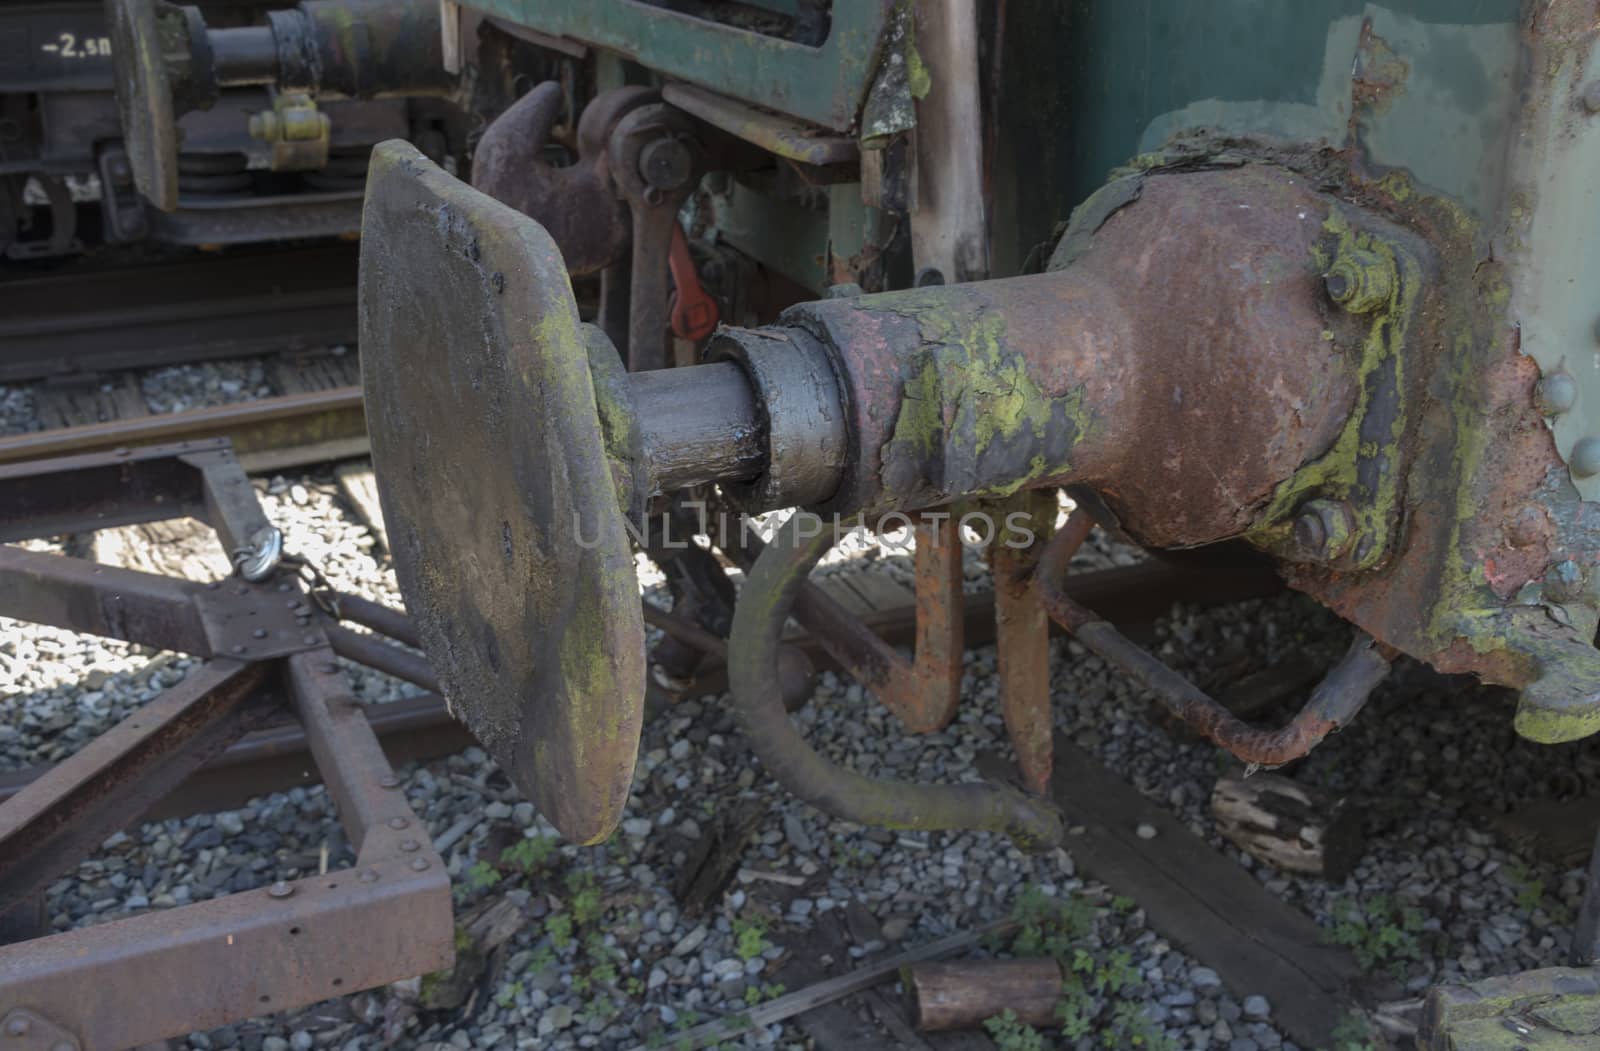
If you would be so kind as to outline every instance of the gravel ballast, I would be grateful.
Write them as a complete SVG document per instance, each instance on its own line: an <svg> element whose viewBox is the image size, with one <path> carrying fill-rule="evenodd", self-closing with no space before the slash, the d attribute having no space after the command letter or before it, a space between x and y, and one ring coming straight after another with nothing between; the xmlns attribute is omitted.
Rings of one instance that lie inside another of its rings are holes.
<svg viewBox="0 0 1600 1051"><path fill-rule="evenodd" d="M1169 944L1117 890L1084 880L1067 848L1026 856L998 835L895 833L834 822L774 786L738 736L724 696L685 700L647 722L629 808L617 836L598 848L566 846L480 750L400 770L407 797L448 859L460 913L493 896L514 895L528 921L496 956L494 973L461 1011L419 1011L420 982L190 1036L194 1048L628 1048L651 1042L670 1047L677 1032L778 994L790 952L825 915L865 911L880 932L848 947L860 961L1006 917L1024 893L1080 898L1092 912L1096 947L1126 952L1139 978L1119 995L1181 1048L1244 1050L1295 1047L1273 1023L1274 1006L1255 990L1225 991L1216 973ZM1514 737L1508 695L1437 676L1404 661L1356 722L1287 774L1351 798L1365 811L1366 853L1343 884L1283 875L1249 858L1216 835L1206 807L1214 781L1239 765L1166 723L1142 693L1068 639L1051 647L1056 724L1064 734L1330 932L1364 950L1381 927L1399 928L1399 946L1368 961L1375 977L1404 998L1439 980L1468 979L1563 963L1582 886L1582 870L1557 871L1497 838L1492 821L1524 804L1589 790L1600 777L1600 753L1591 743L1538 747ZM238 810L145 824L117 835L48 892L48 916L57 930L184 904L352 863L351 850L321 787L257 798ZM187 673L188 658L0 619L0 766L13 769L61 759ZM867 775L929 781L975 780L974 760L986 751L1009 755L998 709L994 647L966 654L961 714L945 731L912 738L852 680L826 672L797 722L811 743L832 760ZM1153 651L1210 689L1280 659L1332 660L1348 643L1348 628L1306 598L1290 594L1204 612L1178 608L1156 625ZM323 470L257 480L264 508L292 551L318 564L335 586L396 605L400 598L386 557ZM703 916L684 916L670 889L700 842L724 817L749 804L765 811L730 891ZM254 393L259 373L227 363L144 380L150 402L172 404ZM909 560L886 545L864 544L819 572L872 572L908 581ZM378 673L352 669L357 695L378 704L416 691ZM0 430L26 430L26 388L0 389ZM1137 560L1139 554L1096 540L1074 565L1085 568ZM751 1046L805 1046L793 1021L744 1040ZM968 560L968 588L987 586L981 560Z"/></svg>

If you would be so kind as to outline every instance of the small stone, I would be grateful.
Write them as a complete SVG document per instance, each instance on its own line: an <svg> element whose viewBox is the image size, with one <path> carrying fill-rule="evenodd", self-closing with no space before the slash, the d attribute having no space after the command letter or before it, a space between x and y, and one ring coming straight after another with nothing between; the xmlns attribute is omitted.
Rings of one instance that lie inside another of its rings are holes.
<svg viewBox="0 0 1600 1051"><path fill-rule="evenodd" d="M574 1022L574 1012L572 1007L566 1004L557 1004L542 1015L538 1024L538 1033L542 1036L548 1036L557 1031L568 1029Z"/></svg>
<svg viewBox="0 0 1600 1051"><path fill-rule="evenodd" d="M264 1037L261 1044L261 1051L291 1051L291 1046L289 1041L275 1035Z"/></svg>
<svg viewBox="0 0 1600 1051"><path fill-rule="evenodd" d="M631 838L643 838L649 835L654 826L650 820L643 818L634 818L623 821L623 832Z"/></svg>
<svg viewBox="0 0 1600 1051"><path fill-rule="evenodd" d="M1147 823L1140 823L1136 829L1136 834L1140 839L1149 840L1156 838L1157 834L1157 830L1154 826Z"/></svg>
<svg viewBox="0 0 1600 1051"><path fill-rule="evenodd" d="M706 939L708 933L706 928L702 925L695 928L676 943L671 950L673 956L686 956L694 952Z"/></svg>
<svg viewBox="0 0 1600 1051"><path fill-rule="evenodd" d="M536 819L536 811L533 805L527 802L519 802L513 808L512 813L513 819L517 825L525 828L533 825Z"/></svg>
<svg viewBox="0 0 1600 1051"><path fill-rule="evenodd" d="M507 804L501 801L494 801L487 804L483 810L484 816L492 820L504 820L510 817L513 809Z"/></svg>
<svg viewBox="0 0 1600 1051"><path fill-rule="evenodd" d="M894 915L883 922L882 929L884 939L890 942L900 942L906 937L913 923L909 917L902 915Z"/></svg>
<svg viewBox="0 0 1600 1051"><path fill-rule="evenodd" d="M1270 1004L1266 997L1259 995L1252 995L1245 998L1242 1005L1244 1017L1256 1021L1265 1021L1270 1017L1271 1011Z"/></svg>
<svg viewBox="0 0 1600 1051"><path fill-rule="evenodd" d="M785 836L791 846L798 852L808 855L814 851L814 844L805 829L804 823L799 816L793 813L788 813L783 816L782 822Z"/></svg>
<svg viewBox="0 0 1600 1051"><path fill-rule="evenodd" d="M292 1033L290 1040L292 1051L310 1051L314 1044L313 1036L306 1030L297 1030Z"/></svg>
<svg viewBox="0 0 1600 1051"><path fill-rule="evenodd" d="M1203 990L1221 988L1222 982L1217 972L1212 969L1204 967L1197 967L1190 970L1189 975L1189 981L1196 989Z"/></svg>

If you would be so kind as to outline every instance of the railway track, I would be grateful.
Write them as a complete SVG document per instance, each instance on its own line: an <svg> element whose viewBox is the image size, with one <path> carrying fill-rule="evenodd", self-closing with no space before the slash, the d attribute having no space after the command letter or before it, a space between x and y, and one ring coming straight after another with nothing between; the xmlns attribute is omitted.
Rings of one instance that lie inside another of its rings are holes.
<svg viewBox="0 0 1600 1051"><path fill-rule="evenodd" d="M0 383L125 370L349 343L356 339L355 307L358 246L353 242L327 241L303 246L210 253L202 252L162 261L143 260L125 265L80 265L58 270L19 270L0 281Z"/></svg>

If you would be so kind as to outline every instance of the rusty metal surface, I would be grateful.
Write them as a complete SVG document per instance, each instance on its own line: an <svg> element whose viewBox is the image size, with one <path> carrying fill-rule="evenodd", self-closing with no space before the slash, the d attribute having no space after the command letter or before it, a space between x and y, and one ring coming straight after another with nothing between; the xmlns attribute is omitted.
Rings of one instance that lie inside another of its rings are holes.
<svg viewBox="0 0 1600 1051"><path fill-rule="evenodd" d="M195 598L202 585L6 545L0 547L0 596L4 596L4 612L10 617L202 656L211 656L211 644Z"/></svg>
<svg viewBox="0 0 1600 1051"><path fill-rule="evenodd" d="M0 465L25 463L51 458L107 452L151 443L199 445L226 437L247 469L262 470L317 463L330 458L364 455L368 449L360 388L343 387L320 391L273 397L250 402L0 437Z"/></svg>
<svg viewBox="0 0 1600 1051"><path fill-rule="evenodd" d="M324 629L328 643L337 654L434 692L439 691L439 683L425 658L400 647L389 644L371 635L362 634L340 626L330 626Z"/></svg>
<svg viewBox="0 0 1600 1051"><path fill-rule="evenodd" d="M1050 620L1039 594L1035 571L1042 550L1053 530L1057 509L1054 491L1022 494L1015 508L1027 517L1022 521L1034 536L1033 543L1022 547L1010 528L1011 519L1007 515L1007 535L992 542L987 551L994 584L999 695L1003 717L1025 788L1041 796L1047 791L1053 766L1053 740L1054 730L1050 676ZM1064 556L1067 561L1089 533L1087 527L1078 527L1079 534L1065 542L1071 549Z"/></svg>
<svg viewBox="0 0 1600 1051"><path fill-rule="evenodd" d="M1059 843L1064 833L1061 816L1050 804L999 784L926 785L872 779L832 763L811 748L788 717L780 688L779 656L784 626L802 593L809 592L807 574L835 540L827 529L809 533L803 515L792 516L751 567L736 612L730 644L730 675L736 720L763 765L786 789L830 815L864 824L913 829L983 829L1005 832L1026 848L1045 847Z"/></svg>
<svg viewBox="0 0 1600 1051"><path fill-rule="evenodd" d="M965 495L1004 495L1023 487L1079 481L1098 491L1133 537L1154 547L1184 547L1242 534L1279 482L1332 445L1356 399L1356 361L1322 336L1334 324L1313 252L1333 203L1281 168L1256 165L1226 171L1154 176L1094 234L1091 247L1069 267L1044 275L821 302L790 308L779 322L811 333L829 348L850 390L851 467L828 509L930 506Z"/></svg>
<svg viewBox="0 0 1600 1051"><path fill-rule="evenodd" d="M1135 644L1104 619L1065 595L1062 585L1070 557L1091 529L1089 516L1080 509L1044 549L1038 564L1036 578L1041 601L1052 619L1066 627L1080 643L1151 692L1170 713L1188 727L1247 763L1274 767L1305 756L1325 738L1353 720L1388 673L1396 652L1374 642L1370 636L1360 632L1347 653L1328 673L1297 716L1280 730L1265 730L1247 724L1155 656Z"/></svg>
<svg viewBox="0 0 1600 1051"><path fill-rule="evenodd" d="M59 1025L87 1047L128 1047L429 972L450 964L455 943L447 873L413 812L318 626L305 624L308 595L291 574L254 584L236 580L203 586L4 546L0 551L1 613L205 656L221 648L246 660L214 658L60 764L30 780L0 806L0 912L14 911L116 830L139 818L236 739L282 712L287 694L358 857L356 869L0 947L0 1013L25 1008ZM221 533L260 519L249 485L236 494L228 484L239 472L224 448L195 453L178 449L164 453L191 487L201 477ZM93 472L96 457L62 461L68 480ZM149 489L134 491L146 519L161 502ZM159 462L147 459L125 468L130 475ZM167 509L182 514L186 501L173 498Z"/></svg>
<svg viewBox="0 0 1600 1051"><path fill-rule="evenodd" d="M625 259L630 241L629 211L615 190L607 147L613 127L628 111L655 100L655 92L644 88L623 88L600 94L585 108L576 128L577 161L570 166L554 168L543 155L551 132L562 115L565 99L561 83L550 81L540 84L495 119L482 135L473 157L472 180L474 187L538 221L556 243L570 275L594 274Z"/></svg>
<svg viewBox="0 0 1600 1051"><path fill-rule="evenodd" d="M407 145L389 142L374 152L363 240L361 325L368 418L379 488L407 607L453 708L517 784L565 835L583 843L605 838L620 818L632 776L642 720L644 640L633 563L604 446L585 345L556 245L527 217L455 181Z"/></svg>
<svg viewBox="0 0 1600 1051"><path fill-rule="evenodd" d="M284 695L260 688L269 683L266 667L221 660L205 663L180 684L166 690L0 806L0 915L8 913L72 868L110 835L136 821L156 802L240 736L259 725L282 707Z"/></svg>
<svg viewBox="0 0 1600 1051"><path fill-rule="evenodd" d="M849 163L858 160L859 148L855 137L829 133L819 128L766 112L729 97L688 84L672 83L664 86L661 93L663 100L719 129L760 147L773 155L804 164L820 166Z"/></svg>

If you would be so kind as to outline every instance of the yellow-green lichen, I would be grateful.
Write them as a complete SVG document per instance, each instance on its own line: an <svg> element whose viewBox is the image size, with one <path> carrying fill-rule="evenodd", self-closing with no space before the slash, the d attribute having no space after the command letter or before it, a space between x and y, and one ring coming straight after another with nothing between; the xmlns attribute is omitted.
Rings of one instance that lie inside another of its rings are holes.
<svg viewBox="0 0 1600 1051"><path fill-rule="evenodd" d="M1264 549L1281 553L1291 550L1293 524L1297 509L1312 498L1348 500L1357 535L1370 541L1358 548L1351 561L1352 568L1368 569L1384 561L1398 516L1400 440L1405 428L1405 378L1403 349L1420 283L1420 269L1414 261L1368 232L1357 229L1335 208L1324 223L1325 236L1312 250L1317 266L1325 274L1337 265L1354 272L1365 287L1385 289L1386 301L1365 313L1371 322L1359 347L1357 406L1328 452L1279 485L1248 539ZM1395 400L1390 425L1381 437L1362 431L1375 407L1377 389L1389 387ZM1361 479L1362 465L1375 465L1376 486L1370 489ZM1361 269L1382 267L1382 274L1362 274Z"/></svg>

